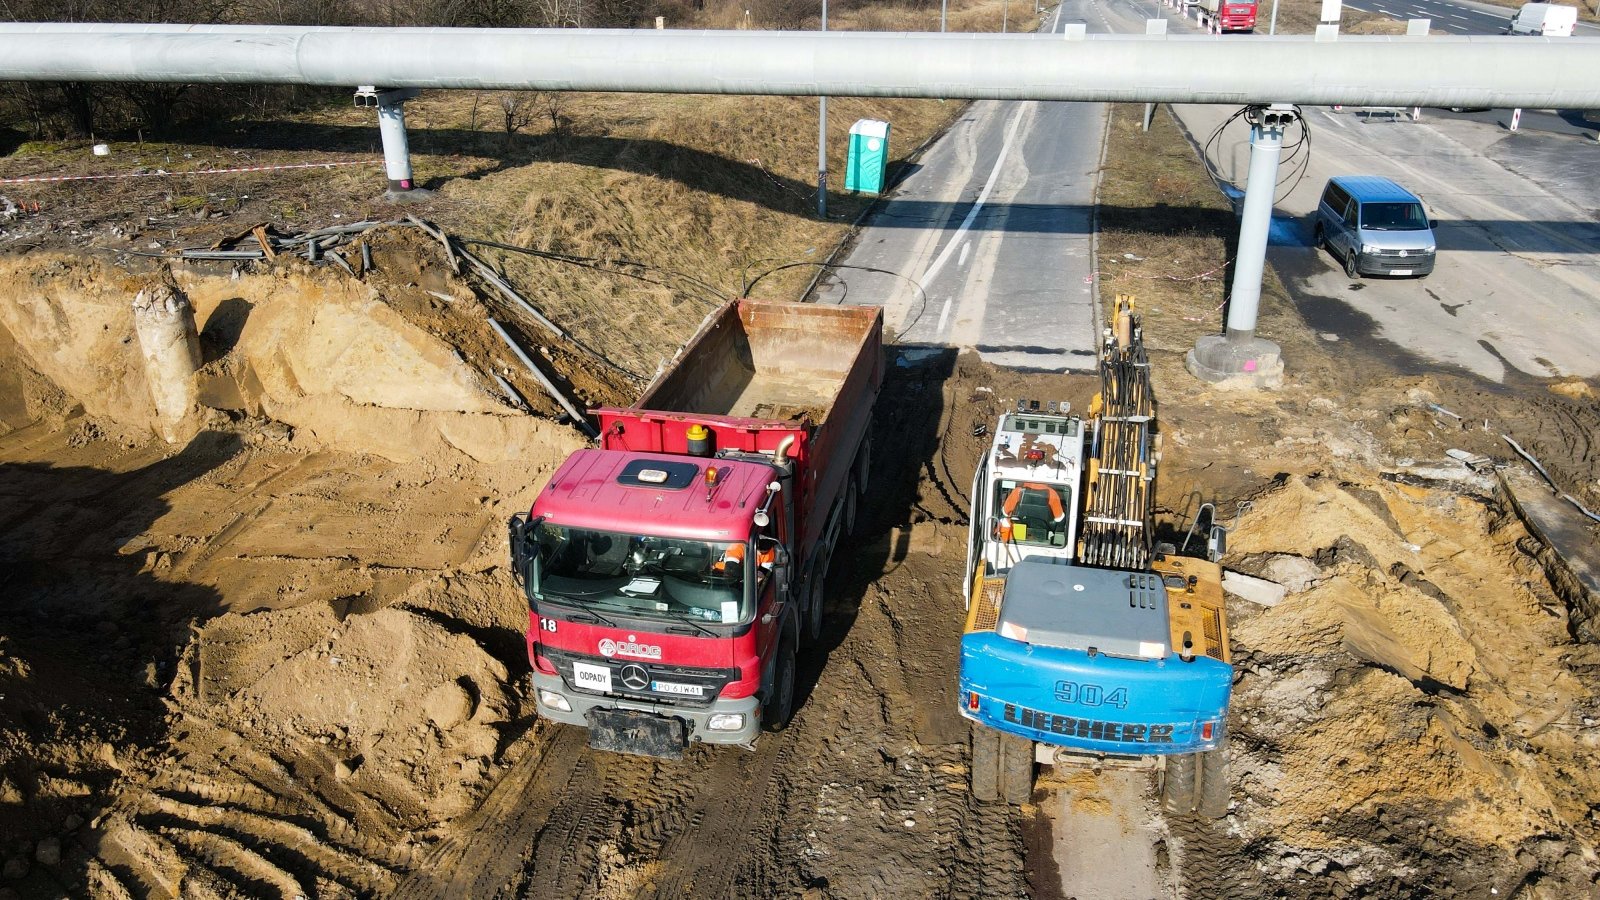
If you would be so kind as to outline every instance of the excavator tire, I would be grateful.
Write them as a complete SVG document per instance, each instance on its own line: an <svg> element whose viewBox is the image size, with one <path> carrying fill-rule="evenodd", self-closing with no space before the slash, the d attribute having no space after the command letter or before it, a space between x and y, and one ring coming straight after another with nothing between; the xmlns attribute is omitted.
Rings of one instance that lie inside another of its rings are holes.
<svg viewBox="0 0 1600 900"><path fill-rule="evenodd" d="M999 748L1000 763L999 772L999 787L1002 798L1009 804L1022 805L1031 799L1034 782L1034 750L1032 742L1020 737L1001 734Z"/></svg>
<svg viewBox="0 0 1600 900"><path fill-rule="evenodd" d="M1193 812L1197 804L1198 754L1183 754L1166 757L1162 782L1162 807L1167 816L1187 817Z"/></svg>
<svg viewBox="0 0 1600 900"><path fill-rule="evenodd" d="M1212 750L1199 754L1200 782L1196 813L1203 818L1217 819L1226 816L1230 801L1230 788L1227 772L1227 749L1225 743Z"/></svg>
<svg viewBox="0 0 1600 900"><path fill-rule="evenodd" d="M974 723L970 725L972 741L971 776L971 787L974 798L982 802L998 802L1001 798L1001 733Z"/></svg>

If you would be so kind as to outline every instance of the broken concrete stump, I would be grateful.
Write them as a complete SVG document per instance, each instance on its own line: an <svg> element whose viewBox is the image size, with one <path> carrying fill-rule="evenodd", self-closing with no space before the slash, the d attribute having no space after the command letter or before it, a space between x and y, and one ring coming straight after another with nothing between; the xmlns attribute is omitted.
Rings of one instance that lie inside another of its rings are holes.
<svg viewBox="0 0 1600 900"><path fill-rule="evenodd" d="M202 362L197 329L192 308L184 295L171 285L158 284L138 292L133 302L134 321L143 359L146 379L157 413L157 430L168 443L185 442L199 430L194 412L198 392L195 374Z"/></svg>

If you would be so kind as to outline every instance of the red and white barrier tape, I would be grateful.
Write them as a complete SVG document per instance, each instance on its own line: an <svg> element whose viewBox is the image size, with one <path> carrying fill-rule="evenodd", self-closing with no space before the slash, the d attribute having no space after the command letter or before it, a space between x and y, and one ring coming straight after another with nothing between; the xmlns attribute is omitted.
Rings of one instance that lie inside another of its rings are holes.
<svg viewBox="0 0 1600 900"><path fill-rule="evenodd" d="M180 172L157 171L91 175L51 176L40 176L16 178L0 178L0 184L36 183L166 176L172 177L282 170L382 164L383 160L365 160L318 163L242 167L219 169L208 169Z"/></svg>

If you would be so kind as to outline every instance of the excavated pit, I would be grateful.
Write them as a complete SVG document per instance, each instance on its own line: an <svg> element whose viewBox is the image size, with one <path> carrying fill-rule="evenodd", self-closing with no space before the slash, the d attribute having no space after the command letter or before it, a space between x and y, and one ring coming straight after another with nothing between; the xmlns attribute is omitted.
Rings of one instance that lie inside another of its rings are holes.
<svg viewBox="0 0 1600 900"><path fill-rule="evenodd" d="M875 430L874 496L861 539L840 555L825 651L803 664L804 699L795 726L749 752L694 750L681 765L587 752L580 733L538 723L526 692L525 607L505 570L503 524L582 439L483 322L497 312L447 272L434 244L404 232L370 235L380 268L365 281L288 262L236 274L226 268L127 271L92 258L38 256L0 261L0 560L6 573L0 654L0 892L105 896L990 896L1051 895L1043 814L1052 780L1021 810L975 803L967 794L967 733L953 706L967 486L996 414L1022 397L1065 398L1084 409L1095 380L1002 372L966 356L891 349ZM1593 483L1594 394L1575 382L1531 405L1443 380L1395 381L1347 391L1345 401L1294 394L1240 400L1180 386L1175 353L1156 350L1165 453L1159 499L1171 518L1196 491L1230 513L1245 499L1226 563L1290 587L1275 608L1230 601L1239 676L1231 721L1235 807L1221 823L1172 822L1160 858L1187 896L1272 897L1595 896L1599 653L1573 630L1575 597L1490 477L1449 468L1445 446L1492 453L1494 439L1425 412L1431 400L1522 434L1566 484ZM133 297L166 283L192 305L199 350L195 403L179 418L194 435L170 444L133 320ZM526 345L585 403L628 403L633 388L575 349L516 323ZM1071 815L1104 815L1090 784ZM501 376L533 407L522 411L493 376Z"/></svg>

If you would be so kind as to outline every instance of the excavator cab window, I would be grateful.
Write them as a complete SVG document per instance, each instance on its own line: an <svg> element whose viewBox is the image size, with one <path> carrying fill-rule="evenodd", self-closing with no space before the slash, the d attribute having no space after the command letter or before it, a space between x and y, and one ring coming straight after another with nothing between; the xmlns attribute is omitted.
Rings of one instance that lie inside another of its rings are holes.
<svg viewBox="0 0 1600 900"><path fill-rule="evenodd" d="M1001 481L995 494L997 507L994 511L997 524L997 537L1002 541L1053 547L1065 547L1067 532L1067 510L1058 487L1047 483L1031 482Z"/></svg>

